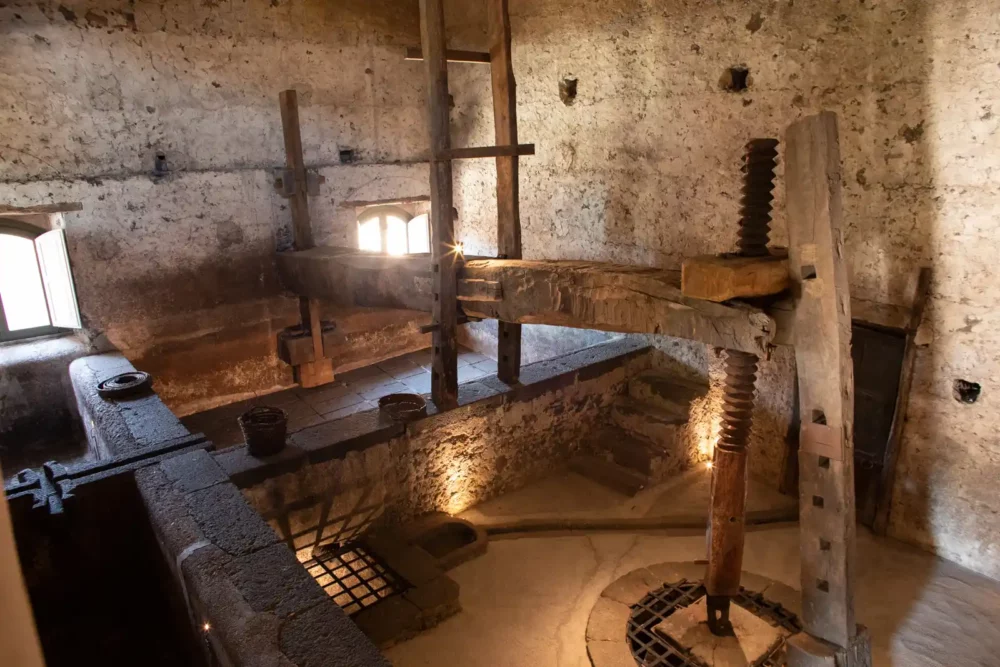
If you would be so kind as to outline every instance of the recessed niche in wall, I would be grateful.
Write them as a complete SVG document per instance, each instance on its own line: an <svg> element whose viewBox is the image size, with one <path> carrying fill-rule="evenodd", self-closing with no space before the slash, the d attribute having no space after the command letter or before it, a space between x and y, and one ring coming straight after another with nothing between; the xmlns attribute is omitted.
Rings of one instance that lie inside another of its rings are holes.
<svg viewBox="0 0 1000 667"><path fill-rule="evenodd" d="M578 79L563 78L559 83L559 92L560 98L565 105L572 106L576 102L578 83Z"/></svg>
<svg viewBox="0 0 1000 667"><path fill-rule="evenodd" d="M749 68L741 65L727 68L720 79L720 87L724 90L731 92L742 92L748 89L752 82Z"/></svg>

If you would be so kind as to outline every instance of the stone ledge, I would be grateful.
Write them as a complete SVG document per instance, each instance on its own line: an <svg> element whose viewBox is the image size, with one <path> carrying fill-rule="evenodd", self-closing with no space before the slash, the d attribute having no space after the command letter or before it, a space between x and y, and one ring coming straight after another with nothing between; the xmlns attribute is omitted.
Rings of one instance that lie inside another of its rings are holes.
<svg viewBox="0 0 1000 667"><path fill-rule="evenodd" d="M187 494L184 499L191 515L207 539L231 555L238 556L247 554L279 542L279 537L247 503L240 492L234 485L227 483L213 486Z"/></svg>

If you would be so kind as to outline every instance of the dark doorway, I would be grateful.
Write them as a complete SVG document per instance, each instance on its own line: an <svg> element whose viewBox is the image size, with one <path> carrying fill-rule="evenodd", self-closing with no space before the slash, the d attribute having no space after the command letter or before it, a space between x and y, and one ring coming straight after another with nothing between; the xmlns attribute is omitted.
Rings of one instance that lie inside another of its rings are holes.
<svg viewBox="0 0 1000 667"><path fill-rule="evenodd" d="M873 527L880 491L880 482L885 464L887 444L894 417L906 338L903 332L854 322L852 329L852 354L854 370L855 400L854 437L855 459L855 487L857 518L864 526Z"/></svg>

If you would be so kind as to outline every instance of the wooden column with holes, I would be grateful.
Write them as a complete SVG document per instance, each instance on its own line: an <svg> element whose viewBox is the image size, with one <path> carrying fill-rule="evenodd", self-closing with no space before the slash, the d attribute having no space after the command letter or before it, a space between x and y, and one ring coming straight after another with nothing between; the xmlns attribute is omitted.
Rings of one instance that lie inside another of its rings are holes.
<svg viewBox="0 0 1000 667"><path fill-rule="evenodd" d="M789 666L794 667L858 667L870 664L870 647L866 631L855 624L853 588L855 575L855 509L853 463L853 378L850 299L841 223L841 171L837 117L830 111L797 121L786 131L786 180L789 239L789 271L796 299L795 349L802 425L799 459L801 581L804 631L789 640Z"/></svg>
<svg viewBox="0 0 1000 667"><path fill-rule="evenodd" d="M291 194L289 201L293 225L294 243L296 250L304 250L314 247L308 201L308 179L304 161L300 130L297 96L296 90L287 90L280 93L279 97L286 156L286 177L292 176ZM324 357L322 326L318 301L300 297L300 310L303 328L311 334L313 345L313 361L295 367L295 381L303 387L313 387L331 382L334 378L332 362Z"/></svg>
<svg viewBox="0 0 1000 667"><path fill-rule="evenodd" d="M420 0L422 48L427 84L431 158L430 172L431 208L432 312L433 326L432 398L439 409L447 409L457 405L458 384L457 365L457 258L454 235L452 167L448 153L450 149L448 77L445 45L443 0Z"/></svg>
<svg viewBox="0 0 1000 667"><path fill-rule="evenodd" d="M517 145L516 86L512 63L511 44L511 27L507 0L488 0L491 71L496 145ZM522 259L519 208L518 157L496 157L497 180L498 254L501 259ZM519 376L521 357L521 324L498 321L498 376L501 381L510 384L516 383Z"/></svg>

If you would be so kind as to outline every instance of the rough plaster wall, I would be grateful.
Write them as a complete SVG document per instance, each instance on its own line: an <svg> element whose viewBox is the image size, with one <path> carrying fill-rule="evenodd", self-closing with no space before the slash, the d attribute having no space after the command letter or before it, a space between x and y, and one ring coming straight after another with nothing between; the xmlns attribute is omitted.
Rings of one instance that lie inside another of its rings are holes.
<svg viewBox="0 0 1000 667"><path fill-rule="evenodd" d="M354 244L354 211L338 205L342 201L428 194L425 164L385 164L421 159L427 143L419 63L402 61L402 46L419 43L417 1L272 2L257 0L236 5L210 2L126 2L93 0L61 3L8 2L0 6L0 85L7 101L0 109L0 200L15 206L77 200L85 210L66 215L68 241L85 326L100 346L115 345L158 378L157 390L180 415L289 385L291 372L275 358L275 332L298 319L296 301L281 292L270 258L275 248L288 247L291 219L284 201L272 192L270 169L285 164L277 93L286 88L298 89L305 159L328 179L311 204L315 241ZM165 152L172 175L154 180L150 174L155 152ZM340 150L352 149L359 164L340 165Z"/></svg>
<svg viewBox="0 0 1000 667"><path fill-rule="evenodd" d="M1000 577L1000 520L993 480L1000 474L1000 449L991 380L999 371L994 260L999 242L994 219L1000 209L1000 16L990 0L920 0L805 3L782 1L683 1L511 0L520 141L537 143L537 155L521 160L521 204L525 257L594 259L677 268L686 255L729 251L735 246L741 146L752 136L779 136L794 119L828 108L840 117L846 245L855 297L906 306L918 266L931 265L935 271L898 473L890 532L994 577ZM757 444L754 466L775 479L791 400L793 361L781 355L762 365L756 425L776 440ZM493 166L462 163L456 175L460 235L472 252L495 252ZM470 65L452 67L453 132L466 146L493 142L488 73ZM699 346L661 339L660 348L673 360L719 378L718 362ZM457 10L452 17L455 48L484 48L484 17ZM723 92L718 85L725 68L736 64L750 67L751 87L743 93ZM975 405L958 404L950 393L954 378L981 382L984 394ZM779 164L772 243L785 243L783 165ZM578 78L578 97L569 107L560 100L559 82Z"/></svg>

